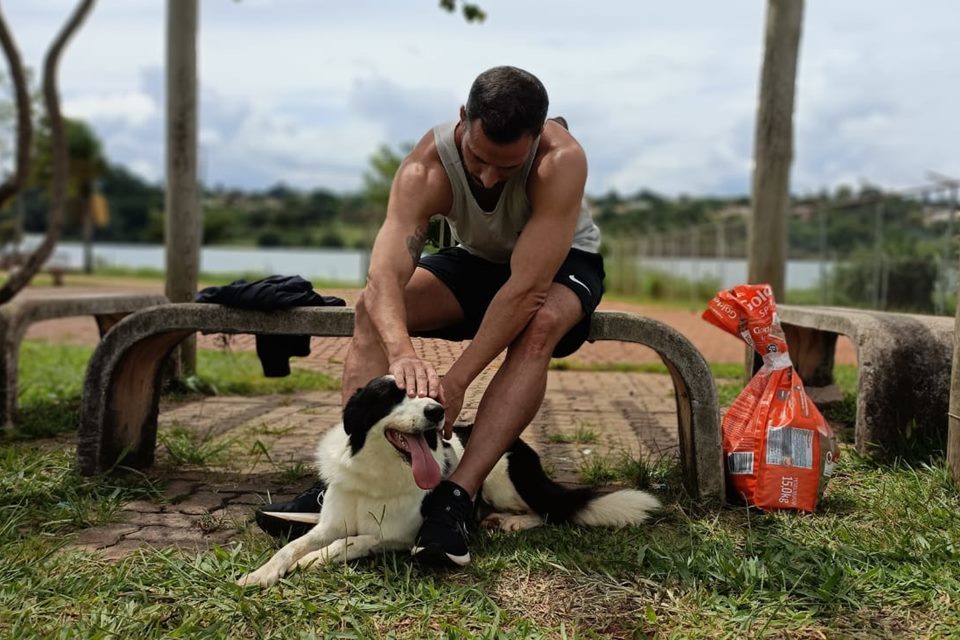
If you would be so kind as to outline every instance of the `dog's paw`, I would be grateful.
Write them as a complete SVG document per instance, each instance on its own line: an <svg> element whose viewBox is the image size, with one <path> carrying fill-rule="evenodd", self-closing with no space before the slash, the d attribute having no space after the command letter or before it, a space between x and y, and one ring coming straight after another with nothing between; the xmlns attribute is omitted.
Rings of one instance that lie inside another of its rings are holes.
<svg viewBox="0 0 960 640"><path fill-rule="evenodd" d="M235 582L239 587L249 587L253 586L263 588L270 587L277 583L282 576L281 572L271 569L267 565L257 570L242 577Z"/></svg>
<svg viewBox="0 0 960 640"><path fill-rule="evenodd" d="M522 514L494 513L489 515L481 521L480 526L485 529L494 529L509 532L531 529L543 525L543 520L539 515L533 514Z"/></svg>

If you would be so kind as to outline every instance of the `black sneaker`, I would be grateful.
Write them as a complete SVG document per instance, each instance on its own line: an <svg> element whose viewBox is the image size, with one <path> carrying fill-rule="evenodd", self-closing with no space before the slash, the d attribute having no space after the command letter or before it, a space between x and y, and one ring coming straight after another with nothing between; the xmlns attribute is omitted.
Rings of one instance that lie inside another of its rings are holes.
<svg viewBox="0 0 960 640"><path fill-rule="evenodd" d="M255 519L260 528L272 537L290 540L300 537L314 527L318 523L324 495L327 487L322 481L294 498L290 502L266 505L255 512Z"/></svg>
<svg viewBox="0 0 960 640"><path fill-rule="evenodd" d="M467 524L472 516L474 505L466 491L453 482L444 480L422 501L421 512L424 519L411 552L415 560L431 565L448 566L466 566L470 561L470 555L467 546Z"/></svg>

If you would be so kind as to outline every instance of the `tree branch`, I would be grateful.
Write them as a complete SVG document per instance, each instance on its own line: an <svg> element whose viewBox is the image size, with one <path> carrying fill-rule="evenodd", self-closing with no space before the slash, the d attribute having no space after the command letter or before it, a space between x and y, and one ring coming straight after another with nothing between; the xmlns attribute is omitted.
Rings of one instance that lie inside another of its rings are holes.
<svg viewBox="0 0 960 640"><path fill-rule="evenodd" d="M11 78L14 86L17 116L16 163L13 174L0 186L0 208L21 189L29 168L30 153L32 142L32 123L30 98L20 55L4 17L0 11L0 44L7 60Z"/></svg>
<svg viewBox="0 0 960 640"><path fill-rule="evenodd" d="M63 120L61 112L57 87L57 69L62 51L91 10L95 0L82 0L49 49L45 59L43 77L43 95L50 125L53 156L53 184L46 236L43 241L29 256L20 268L12 272L0 291L0 304L7 302L26 286L44 264L59 239L65 205L68 173L68 162Z"/></svg>

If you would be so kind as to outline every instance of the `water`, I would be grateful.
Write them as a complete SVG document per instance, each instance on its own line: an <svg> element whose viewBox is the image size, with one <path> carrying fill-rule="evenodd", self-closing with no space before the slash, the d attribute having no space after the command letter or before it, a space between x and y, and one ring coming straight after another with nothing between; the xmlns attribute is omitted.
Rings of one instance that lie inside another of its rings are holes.
<svg viewBox="0 0 960 640"><path fill-rule="evenodd" d="M273 248L269 249L250 247L239 248L221 247L202 247L200 259L200 270L206 273L255 273L292 275L350 283L361 283L365 277L369 252L349 249ZM136 269L147 268L165 271L165 248L161 245L96 243L94 247L94 262L98 265ZM83 244L74 242L60 242L56 247L48 263L65 266L70 269L81 269L83 264ZM23 244L24 250L30 250L40 242L40 236L27 235Z"/></svg>
<svg viewBox="0 0 960 640"><path fill-rule="evenodd" d="M640 268L648 268L692 280L711 279L719 280L721 288L728 288L747 282L747 260L732 258L723 259L715 258L676 258L645 257L637 259ZM813 260L788 260L786 267L786 289L816 289L822 276L828 276L833 266L833 263Z"/></svg>
<svg viewBox="0 0 960 640"><path fill-rule="evenodd" d="M201 251L201 270L206 273L233 273L250 272L267 274L300 275L304 277L361 284L365 277L369 252L359 250L324 248L309 248L203 247ZM747 281L747 261L743 259L642 257L637 259L640 267L654 269L693 280L711 278L719 280L721 288L728 288ZM117 244L99 243L94 246L94 264L134 269L147 268L163 271L165 267L164 246L158 245ZM808 260L791 260L787 262L786 283L788 289L816 289L822 274L829 274L834 264ZM73 269L81 269L83 262L83 248L81 243L61 242L57 246L49 262ZM25 237L24 248L28 250L36 246L42 238L32 234Z"/></svg>

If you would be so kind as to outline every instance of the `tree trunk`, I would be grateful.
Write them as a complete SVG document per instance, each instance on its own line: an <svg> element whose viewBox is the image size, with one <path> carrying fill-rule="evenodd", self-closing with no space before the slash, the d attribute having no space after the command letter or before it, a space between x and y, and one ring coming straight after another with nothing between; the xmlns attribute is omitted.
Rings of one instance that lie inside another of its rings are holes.
<svg viewBox="0 0 960 640"><path fill-rule="evenodd" d="M196 57L198 10L197 0L167 0L167 35L166 174L166 205L165 228L166 262L166 295L173 302L191 302L197 292L201 233L197 171L197 61ZM181 376L194 375L196 368L196 338L192 337L182 343L180 348Z"/></svg>
<svg viewBox="0 0 960 640"><path fill-rule="evenodd" d="M87 274L92 274L94 269L93 250L94 222L89 198L83 205L84 208L82 222L83 244L83 271Z"/></svg>
<svg viewBox="0 0 960 640"><path fill-rule="evenodd" d="M754 170L752 188L752 213L748 233L748 276L750 283L770 283L778 301L785 302L785 270L790 171L793 154L793 116L795 84L803 10L803 0L768 0L764 53L755 136Z"/></svg>
<svg viewBox="0 0 960 640"><path fill-rule="evenodd" d="M787 244L787 223L790 189L790 172L793 155L793 115L796 75L803 11L803 0L767 0L764 53L760 82L758 113L756 122L751 216L748 228L748 283L769 283L778 302L786 302L785 279ZM746 355L746 372L748 379L756 367L755 354L748 347Z"/></svg>
<svg viewBox="0 0 960 640"><path fill-rule="evenodd" d="M954 327L954 336L950 395L949 402L948 425L947 460L955 486L960 487L960 288L958 286L956 308L956 319ZM958 189L955 185L953 189L952 206L952 211L956 212Z"/></svg>

